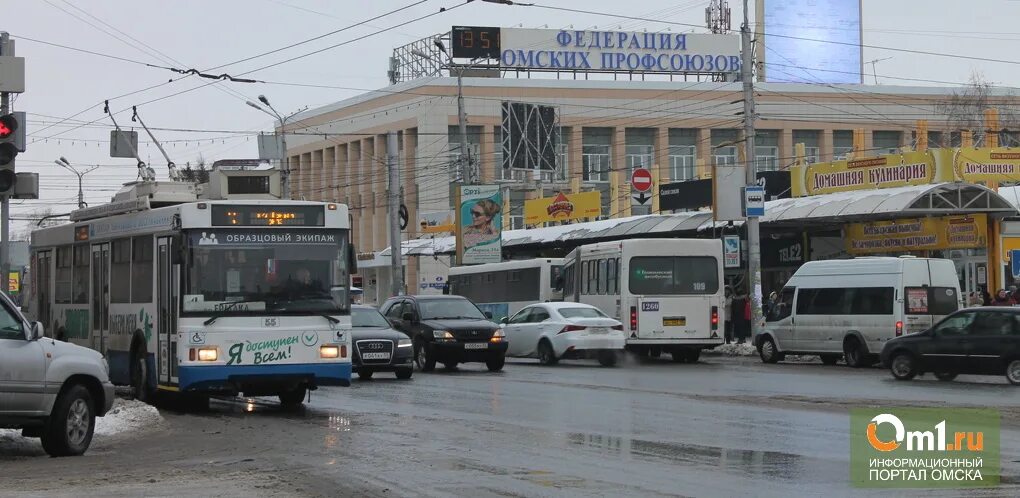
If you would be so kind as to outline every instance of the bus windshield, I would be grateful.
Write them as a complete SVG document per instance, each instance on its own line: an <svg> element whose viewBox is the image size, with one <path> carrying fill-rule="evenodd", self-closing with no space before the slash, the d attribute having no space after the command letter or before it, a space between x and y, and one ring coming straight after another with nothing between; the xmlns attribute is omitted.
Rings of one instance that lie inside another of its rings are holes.
<svg viewBox="0 0 1020 498"><path fill-rule="evenodd" d="M672 295L715 294L719 290L718 261L712 256L648 256L646 257L633 257L630 261L629 289L632 294L645 295Z"/></svg>
<svg viewBox="0 0 1020 498"><path fill-rule="evenodd" d="M290 231L272 230L221 230L197 230L190 233L184 287L183 312L188 313L244 314L319 313L342 313L350 310L349 279L346 258L346 233L341 230Z"/></svg>

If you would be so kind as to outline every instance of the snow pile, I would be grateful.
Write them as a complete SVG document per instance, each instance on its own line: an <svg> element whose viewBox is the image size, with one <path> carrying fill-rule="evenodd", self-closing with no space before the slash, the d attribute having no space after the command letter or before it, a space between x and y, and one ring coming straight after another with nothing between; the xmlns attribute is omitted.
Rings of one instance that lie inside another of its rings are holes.
<svg viewBox="0 0 1020 498"><path fill-rule="evenodd" d="M163 419L156 408L143 402L118 398L115 402L113 407L105 416L96 419L95 434L106 436L148 428L159 425Z"/></svg>
<svg viewBox="0 0 1020 498"><path fill-rule="evenodd" d="M729 356L753 356L757 355L757 351L754 345L748 342L740 344L736 343L723 344L709 350L705 350L706 353L717 354Z"/></svg>

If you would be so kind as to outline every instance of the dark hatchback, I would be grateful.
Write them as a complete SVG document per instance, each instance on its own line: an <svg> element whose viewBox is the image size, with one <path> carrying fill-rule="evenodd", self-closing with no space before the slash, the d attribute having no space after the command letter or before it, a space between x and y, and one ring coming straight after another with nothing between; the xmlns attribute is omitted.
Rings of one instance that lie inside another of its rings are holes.
<svg viewBox="0 0 1020 498"><path fill-rule="evenodd" d="M397 379L410 379L413 373L413 359L412 342L407 335L392 328L390 323L374 308L369 306L355 305L351 309L353 329L352 333L353 349L352 367L361 379L370 379L375 372L395 372Z"/></svg>
<svg viewBox="0 0 1020 498"><path fill-rule="evenodd" d="M1020 385L1020 308L1004 307L979 307L960 310L948 316L928 330L892 339L885 344L881 353L882 365L889 369L894 377L901 380L909 380L920 374L931 371L939 380L950 381L960 374L993 375L1004 375L1011 384Z"/></svg>
<svg viewBox="0 0 1020 498"><path fill-rule="evenodd" d="M439 296L402 296L390 298L379 308L395 328L409 335L413 342L415 362L422 371L432 371L439 362L452 369L459 363L474 362L484 362L490 371L500 371L504 366L507 344L504 332L471 301L461 296L443 295Z"/></svg>

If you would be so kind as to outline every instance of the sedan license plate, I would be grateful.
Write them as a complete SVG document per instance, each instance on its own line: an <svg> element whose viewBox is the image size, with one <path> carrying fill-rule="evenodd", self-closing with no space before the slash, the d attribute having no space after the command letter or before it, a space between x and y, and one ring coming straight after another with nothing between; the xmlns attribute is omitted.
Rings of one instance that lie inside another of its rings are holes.
<svg viewBox="0 0 1020 498"><path fill-rule="evenodd" d="M604 327L593 327L589 328L590 333L595 334L604 334L608 333L608 329Z"/></svg>
<svg viewBox="0 0 1020 498"><path fill-rule="evenodd" d="M465 343L464 346L465 349L487 349L488 345L488 343Z"/></svg>
<svg viewBox="0 0 1020 498"><path fill-rule="evenodd" d="M390 359L390 353L382 352L373 352L369 353L362 353L362 358L366 360L379 360Z"/></svg>
<svg viewBox="0 0 1020 498"><path fill-rule="evenodd" d="M664 317L662 320L663 326L686 326L686 321L685 317Z"/></svg>

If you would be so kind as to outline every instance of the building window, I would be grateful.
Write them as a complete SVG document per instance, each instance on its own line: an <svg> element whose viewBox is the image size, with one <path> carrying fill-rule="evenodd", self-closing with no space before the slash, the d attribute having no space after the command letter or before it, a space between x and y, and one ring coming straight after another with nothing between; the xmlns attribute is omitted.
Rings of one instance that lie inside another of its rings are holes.
<svg viewBox="0 0 1020 498"><path fill-rule="evenodd" d="M779 169L778 162L778 147L770 146L755 146L755 167L756 171L775 171Z"/></svg>
<svg viewBox="0 0 1020 498"><path fill-rule="evenodd" d="M805 150L805 162L811 164L819 162L820 158L820 137L822 132L819 130L794 130L792 134L794 146L799 143L804 144Z"/></svg>
<svg viewBox="0 0 1020 498"><path fill-rule="evenodd" d="M844 160L853 150L853 130L835 130L833 133L833 152L834 160Z"/></svg>
<svg viewBox="0 0 1020 498"><path fill-rule="evenodd" d="M611 169L610 145L586 145L582 147L582 169L583 181L588 182L608 182Z"/></svg>
<svg viewBox="0 0 1020 498"><path fill-rule="evenodd" d="M696 179L696 155L695 146L670 146L669 152L670 170L670 177L671 181L684 181Z"/></svg>
<svg viewBox="0 0 1020 498"><path fill-rule="evenodd" d="M736 142L739 138L739 134L738 130L732 129L713 129L711 132L711 137L713 165L719 166L736 165L737 161L737 147Z"/></svg>
<svg viewBox="0 0 1020 498"><path fill-rule="evenodd" d="M877 130L872 133L873 147L872 154L878 154L895 153L900 149L901 145L902 132L898 131L889 131Z"/></svg>

